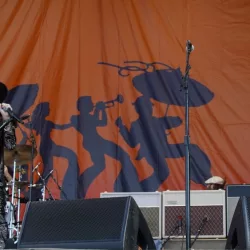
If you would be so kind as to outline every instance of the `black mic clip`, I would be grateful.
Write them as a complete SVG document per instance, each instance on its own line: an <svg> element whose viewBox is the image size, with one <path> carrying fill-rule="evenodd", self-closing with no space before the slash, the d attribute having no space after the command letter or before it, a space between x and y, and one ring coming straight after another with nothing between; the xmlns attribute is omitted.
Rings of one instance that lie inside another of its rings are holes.
<svg viewBox="0 0 250 250"><path fill-rule="evenodd" d="M194 46L193 45L190 41L191 40L187 40L186 45L186 49L188 53L190 53L194 50Z"/></svg>

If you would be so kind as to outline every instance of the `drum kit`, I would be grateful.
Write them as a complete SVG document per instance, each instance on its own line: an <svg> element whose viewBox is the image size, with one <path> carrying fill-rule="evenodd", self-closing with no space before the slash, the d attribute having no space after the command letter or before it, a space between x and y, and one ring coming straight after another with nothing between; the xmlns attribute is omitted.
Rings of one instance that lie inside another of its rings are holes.
<svg viewBox="0 0 250 250"><path fill-rule="evenodd" d="M9 195L7 196L12 198L6 202L5 213L5 218L8 225L9 236L10 240L15 238L17 243L20 233L21 225L20 218L21 194L21 190L26 187L30 188L30 181L22 181L23 170L21 166L28 164L37 154L37 150L33 148L33 153L32 150L32 146L28 145L17 145L14 150L10 150L4 149L4 161L5 165L13 167L13 173L12 180L6 184L6 190ZM33 184L31 188L41 188L43 184ZM11 189L11 196L9 193L9 189Z"/></svg>

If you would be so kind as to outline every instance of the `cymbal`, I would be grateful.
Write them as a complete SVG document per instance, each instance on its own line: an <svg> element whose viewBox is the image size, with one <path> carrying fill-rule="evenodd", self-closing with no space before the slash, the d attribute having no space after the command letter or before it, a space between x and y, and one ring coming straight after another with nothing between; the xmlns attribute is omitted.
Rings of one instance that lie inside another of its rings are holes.
<svg viewBox="0 0 250 250"><path fill-rule="evenodd" d="M30 145L16 145L15 149L12 150L4 149L4 164L8 166L13 166L14 164L14 160L16 160L16 164L17 166L24 165L28 163L32 160L32 146ZM37 154L37 151L34 147L33 154L33 158L35 158Z"/></svg>
<svg viewBox="0 0 250 250"><path fill-rule="evenodd" d="M15 187L21 188L25 186L28 186L30 182L26 181L16 181L15 183ZM10 183L7 183L7 186L11 187L13 183L12 182L8 182Z"/></svg>
<svg viewBox="0 0 250 250"><path fill-rule="evenodd" d="M28 188L32 188L30 187L35 188L39 188L43 187L43 184L33 184L32 186L30 185L29 184Z"/></svg>

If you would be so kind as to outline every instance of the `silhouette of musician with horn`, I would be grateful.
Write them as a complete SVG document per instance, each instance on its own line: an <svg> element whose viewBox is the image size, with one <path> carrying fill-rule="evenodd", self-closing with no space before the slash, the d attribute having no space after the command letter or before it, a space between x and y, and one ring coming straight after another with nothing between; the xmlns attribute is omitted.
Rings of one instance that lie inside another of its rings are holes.
<svg viewBox="0 0 250 250"><path fill-rule="evenodd" d="M114 106L115 104L115 102L117 102L121 104L124 102L124 99L122 95L117 95L116 99L104 102L104 106L105 104L104 108L109 108ZM101 102L98 102L97 104L92 107L96 108Z"/></svg>
<svg viewBox="0 0 250 250"><path fill-rule="evenodd" d="M85 170L79 178L79 188L81 197L85 197L88 189L93 180L105 169L105 155L107 155L121 163L122 167L120 173L119 173L114 185L114 191L118 192L119 191L136 192L142 191L136 170L132 163L129 155L119 146L113 142L105 139L97 132L97 127L103 127L107 125L107 116L106 109L114 106L116 102L123 103L123 97L119 94L116 99L105 102L99 102L94 105L90 96L82 96L77 101L77 108L80 113L71 117L69 124L61 125L65 128L74 127L77 131L83 135L83 146L90 154L93 165Z"/></svg>

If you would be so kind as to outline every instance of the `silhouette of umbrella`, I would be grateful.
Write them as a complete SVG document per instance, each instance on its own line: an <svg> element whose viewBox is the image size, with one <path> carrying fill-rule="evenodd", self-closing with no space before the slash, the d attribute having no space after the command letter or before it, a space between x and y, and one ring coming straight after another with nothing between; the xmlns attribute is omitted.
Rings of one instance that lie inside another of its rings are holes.
<svg viewBox="0 0 250 250"><path fill-rule="evenodd" d="M144 97L151 98L162 103L180 106L185 106L185 95L183 90L181 93L180 89L182 81L182 76L180 68L170 70L157 70L153 72L146 72L133 78L133 84L136 89L143 94ZM208 88L197 81L191 78L188 80L189 88L189 107L196 107L205 105L213 99L214 95Z"/></svg>

